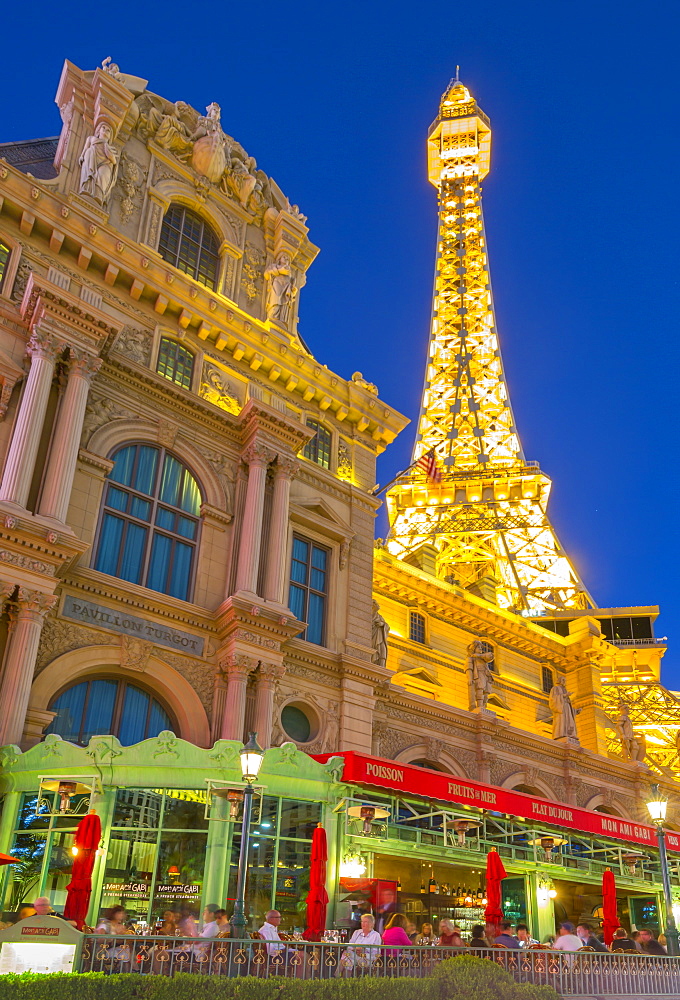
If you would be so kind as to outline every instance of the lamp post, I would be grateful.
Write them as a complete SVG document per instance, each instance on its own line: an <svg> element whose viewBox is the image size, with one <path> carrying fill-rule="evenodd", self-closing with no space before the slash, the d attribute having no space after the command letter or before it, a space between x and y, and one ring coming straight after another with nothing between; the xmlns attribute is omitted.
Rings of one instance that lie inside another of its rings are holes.
<svg viewBox="0 0 680 1000"><path fill-rule="evenodd" d="M250 731L248 743L241 749L239 754L242 777L245 784L243 806L243 815L235 905L231 921L231 939L242 939L246 938L245 891L248 865L249 839L253 794L253 785L258 776L264 755L264 750L257 744L256 733Z"/></svg>
<svg viewBox="0 0 680 1000"><path fill-rule="evenodd" d="M656 828L664 893L666 913L666 923L665 932L668 954L675 956L680 955L678 936L673 909L671 887L665 840L664 821L666 817L667 801L660 793L659 786L655 784L652 788L652 799L647 802L647 808Z"/></svg>

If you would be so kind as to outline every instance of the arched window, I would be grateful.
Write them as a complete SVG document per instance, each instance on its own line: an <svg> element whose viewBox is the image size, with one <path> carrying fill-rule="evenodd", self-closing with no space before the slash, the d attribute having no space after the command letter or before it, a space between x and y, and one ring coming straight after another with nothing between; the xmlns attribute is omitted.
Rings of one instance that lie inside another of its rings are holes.
<svg viewBox="0 0 680 1000"><path fill-rule="evenodd" d="M199 215L182 205L175 204L170 206L163 220L158 250L162 257L177 268L211 289L216 287L219 265L219 239Z"/></svg>
<svg viewBox="0 0 680 1000"><path fill-rule="evenodd" d="M99 678L83 681L66 689L51 702L49 709L57 714L44 733L56 733L67 741L85 745L93 735L116 735L121 743L127 746L155 736L164 730L176 730L175 725L169 714L159 701L146 691L123 680L111 678Z"/></svg>
<svg viewBox="0 0 680 1000"><path fill-rule="evenodd" d="M160 342L156 371L169 380L187 389L191 388L194 360L193 355L176 341L169 338L163 337Z"/></svg>
<svg viewBox="0 0 680 1000"><path fill-rule="evenodd" d="M0 241L0 291L2 289L10 258L11 252L10 248Z"/></svg>
<svg viewBox="0 0 680 1000"><path fill-rule="evenodd" d="M305 446L303 450L303 456L326 469L330 469L332 435L330 431L317 421L307 420L307 426L315 431L315 435Z"/></svg>
<svg viewBox="0 0 680 1000"><path fill-rule="evenodd" d="M161 448L148 445L134 444L123 447L115 455L114 467L109 474L103 504L95 569L130 582L185 600L189 599L198 539L200 506L202 499L198 484L187 468L175 457Z"/></svg>
<svg viewBox="0 0 680 1000"><path fill-rule="evenodd" d="M409 617L409 638L413 641L425 644L426 638L425 617L421 614L417 612L411 611Z"/></svg>

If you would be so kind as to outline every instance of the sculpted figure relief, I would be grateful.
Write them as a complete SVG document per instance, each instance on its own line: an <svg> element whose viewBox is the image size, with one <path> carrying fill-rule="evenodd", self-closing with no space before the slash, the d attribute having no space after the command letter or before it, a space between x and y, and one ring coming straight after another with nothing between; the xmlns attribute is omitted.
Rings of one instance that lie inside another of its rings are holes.
<svg viewBox="0 0 680 1000"><path fill-rule="evenodd" d="M387 639L389 632L389 627L384 618L380 615L378 602L373 600L372 605L373 609L372 630L372 643L374 651L373 661L382 667L386 666L387 655L388 651L387 644Z"/></svg>
<svg viewBox="0 0 680 1000"><path fill-rule="evenodd" d="M562 676L552 688L549 695L549 706L553 714L553 739L567 738L578 739L575 717L580 711L573 708L566 686L566 679Z"/></svg>
<svg viewBox="0 0 680 1000"><path fill-rule="evenodd" d="M193 142L192 165L197 172L214 183L218 183L223 176L227 163L227 157L225 149L227 138L222 130L220 122L221 116L220 106L213 101L206 109L206 115L199 118L198 125L191 138Z"/></svg>
<svg viewBox="0 0 680 1000"><path fill-rule="evenodd" d="M493 652L485 651L483 643L479 640L474 640L467 648L468 658L467 656L466 670L468 681L470 711L476 708L486 709L489 697L493 688L493 676L490 665L494 658Z"/></svg>
<svg viewBox="0 0 680 1000"><path fill-rule="evenodd" d="M107 122L100 122L95 131L94 135L88 137L79 161L81 165L80 186L80 193L88 195L104 206L116 182L118 167L119 153L112 144L113 136L113 130Z"/></svg>
<svg viewBox="0 0 680 1000"><path fill-rule="evenodd" d="M268 283L266 313L268 319L286 325L289 319L290 308L297 292L290 256L287 252L281 251L275 262L265 270L264 275Z"/></svg>
<svg viewBox="0 0 680 1000"><path fill-rule="evenodd" d="M646 754L646 742L644 735L636 736L630 716L628 706L622 701L619 707L619 716L616 722L616 729L624 756L628 759L635 761L644 761Z"/></svg>

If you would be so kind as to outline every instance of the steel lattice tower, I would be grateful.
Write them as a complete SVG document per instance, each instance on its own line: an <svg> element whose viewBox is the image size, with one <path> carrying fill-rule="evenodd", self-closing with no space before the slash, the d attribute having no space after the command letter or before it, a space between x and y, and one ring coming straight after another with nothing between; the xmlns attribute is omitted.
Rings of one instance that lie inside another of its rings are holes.
<svg viewBox="0 0 680 1000"><path fill-rule="evenodd" d="M456 77L442 97L438 116L428 132L428 176L439 192L439 234L429 353L413 461L434 448L443 475L441 484L431 484L422 472L411 470L389 491L387 499L391 526L387 546L392 553L501 605L531 616L555 609L594 607L593 602L558 541L546 512L551 483L535 462L525 461L512 413L499 348L489 274L480 183L489 171L491 133L489 120Z"/></svg>

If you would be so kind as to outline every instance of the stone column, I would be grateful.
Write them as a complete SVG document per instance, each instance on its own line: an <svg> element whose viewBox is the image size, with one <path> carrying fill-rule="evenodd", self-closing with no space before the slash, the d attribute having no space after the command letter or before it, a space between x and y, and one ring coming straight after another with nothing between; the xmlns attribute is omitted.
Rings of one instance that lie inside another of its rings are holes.
<svg viewBox="0 0 680 1000"><path fill-rule="evenodd" d="M57 603L58 597L20 587L13 616L13 626L9 638L0 693L0 705L4 706L0 718L0 746L8 744L20 744L25 722L39 641L45 615Z"/></svg>
<svg viewBox="0 0 680 1000"><path fill-rule="evenodd" d="M50 335L42 334L36 331L29 341L27 352L31 357L31 364L16 420L0 486L0 501L26 506L33 476L40 439L42 435L45 417L57 356L63 348L63 344Z"/></svg>
<svg viewBox="0 0 680 1000"><path fill-rule="evenodd" d="M257 442L249 446L242 458L249 466L248 480L243 520L241 526L236 584L236 591L244 591L256 596L262 535L262 527L267 466L273 461L275 454L272 450Z"/></svg>
<svg viewBox="0 0 680 1000"><path fill-rule="evenodd" d="M242 741L244 733L247 679L249 675L257 666L257 660L244 654L233 653L226 657L220 664L220 668L227 677L227 688L221 727L220 738L225 739Z"/></svg>
<svg viewBox="0 0 680 1000"><path fill-rule="evenodd" d="M279 455L274 468L274 485L269 538L269 548L264 587L264 596L266 600L281 604L285 603L285 577L289 507L290 484L300 466L291 456Z"/></svg>
<svg viewBox="0 0 680 1000"><path fill-rule="evenodd" d="M72 349L70 353L68 381L57 417L38 514L63 523L66 519L76 465L87 401L91 380L102 364L102 360L85 352L77 352Z"/></svg>
<svg viewBox="0 0 680 1000"><path fill-rule="evenodd" d="M260 662L257 682L254 730L257 734L258 743L265 749L271 745L271 736L273 721L274 698L278 682L285 672L285 667L281 664Z"/></svg>

